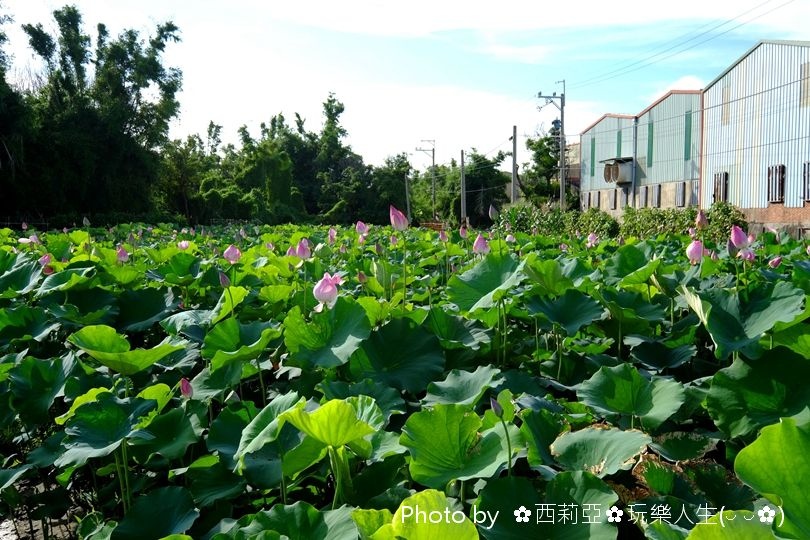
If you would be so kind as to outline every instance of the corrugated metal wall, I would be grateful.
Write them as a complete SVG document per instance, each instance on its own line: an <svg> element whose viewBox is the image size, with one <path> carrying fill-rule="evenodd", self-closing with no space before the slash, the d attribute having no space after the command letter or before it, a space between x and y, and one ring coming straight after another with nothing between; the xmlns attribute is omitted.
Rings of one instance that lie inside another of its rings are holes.
<svg viewBox="0 0 810 540"><path fill-rule="evenodd" d="M701 122L700 93L673 93L639 116L638 127L637 160L637 185L643 185L670 182L678 182L699 179ZM652 144L649 143L652 134Z"/></svg>
<svg viewBox="0 0 810 540"><path fill-rule="evenodd" d="M588 130L582 133L580 139L581 165L581 191L585 191L616 188L615 184L604 182L604 163L600 163L601 160L633 155L632 117L609 115L602 119Z"/></svg>
<svg viewBox="0 0 810 540"><path fill-rule="evenodd" d="M802 91L802 75L810 73L804 65L810 63L810 46L765 42L760 45L707 88L704 94L704 128L702 165L701 206L708 207L713 202L714 174L728 171L728 201L741 208L764 208L768 206L767 187L767 166L782 164L786 167L784 207L801 207L804 203L802 199L802 167L804 162L810 161L810 97L803 101L808 88Z"/></svg>

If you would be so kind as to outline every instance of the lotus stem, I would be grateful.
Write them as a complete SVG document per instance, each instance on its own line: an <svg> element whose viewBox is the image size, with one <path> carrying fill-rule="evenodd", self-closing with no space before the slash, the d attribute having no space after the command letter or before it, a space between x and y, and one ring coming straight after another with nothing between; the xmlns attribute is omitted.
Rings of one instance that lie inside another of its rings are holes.
<svg viewBox="0 0 810 540"><path fill-rule="evenodd" d="M505 421L501 416L501 422L504 430L507 443L508 455L507 463L508 471L508 476L511 477L512 475L512 450L511 441L507 426Z"/></svg>

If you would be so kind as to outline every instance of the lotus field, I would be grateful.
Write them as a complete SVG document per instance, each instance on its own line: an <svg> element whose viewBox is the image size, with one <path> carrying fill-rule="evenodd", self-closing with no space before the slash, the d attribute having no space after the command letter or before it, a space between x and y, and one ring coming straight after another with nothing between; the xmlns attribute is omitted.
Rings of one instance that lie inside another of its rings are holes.
<svg viewBox="0 0 810 540"><path fill-rule="evenodd" d="M563 238L503 230L439 232L412 227L392 208L392 227L253 226L174 230L171 226L82 227L66 231L0 230L0 485L3 511L24 535L31 527L55 535L60 518L68 514L75 536L96 539L448 539L810 539L810 305L810 257L805 244L773 231L752 237L735 228L722 241L701 238L702 230L650 239Z"/></svg>

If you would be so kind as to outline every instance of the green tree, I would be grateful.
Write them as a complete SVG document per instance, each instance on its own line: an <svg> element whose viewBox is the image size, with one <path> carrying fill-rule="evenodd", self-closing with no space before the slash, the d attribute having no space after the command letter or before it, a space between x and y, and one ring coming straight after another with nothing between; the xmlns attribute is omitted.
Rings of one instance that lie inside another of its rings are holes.
<svg viewBox="0 0 810 540"><path fill-rule="evenodd" d="M0 199L0 213L7 215L19 215L19 205L23 195L20 189L21 182L17 182L18 165L22 158L24 145L23 141L27 130L28 110L21 95L9 85L7 79L8 58L4 51L4 47L7 41L7 36L3 30L3 25L12 21L10 16L2 13L3 4L0 4L0 191L3 195Z"/></svg>
<svg viewBox="0 0 810 540"><path fill-rule="evenodd" d="M84 32L81 15L76 7L68 6L53 13L58 29L56 36L50 35L41 24L23 24L31 48L45 63L45 84L26 97L31 109L32 136L26 143L26 158L21 164L24 174L19 176L29 211L44 215L71 212L83 214L117 212L139 213L149 211L153 207L152 193L157 181L160 158L157 150L168 140L168 125L180 108L175 96L181 85L180 71L163 67L161 57L167 44L179 40L177 27L170 22L158 26L154 36L144 42L134 30L126 30L116 38L111 38L106 27L99 23L94 50L90 36Z"/></svg>
<svg viewBox="0 0 810 540"><path fill-rule="evenodd" d="M525 144L531 155L531 162L524 166L524 171L519 178L519 186L525 198L536 205L543 204L554 198L558 198L559 188L560 131L560 122L555 120L550 131L535 138L528 138Z"/></svg>
<svg viewBox="0 0 810 540"><path fill-rule="evenodd" d="M411 182L412 167L406 154L403 153L386 159L384 165L372 168L369 188L365 192L365 203L361 218L365 221L384 224L389 222L389 205L393 205L405 213L407 204L405 193L406 182Z"/></svg>
<svg viewBox="0 0 810 540"><path fill-rule="evenodd" d="M511 181L511 176L497 168L508 155L501 151L494 157L490 159L474 150L465 157L465 180L467 196L467 214L472 225L476 227L489 226L491 222L488 213L490 205L500 209L509 199L506 188L507 183ZM456 206L460 217L460 197Z"/></svg>

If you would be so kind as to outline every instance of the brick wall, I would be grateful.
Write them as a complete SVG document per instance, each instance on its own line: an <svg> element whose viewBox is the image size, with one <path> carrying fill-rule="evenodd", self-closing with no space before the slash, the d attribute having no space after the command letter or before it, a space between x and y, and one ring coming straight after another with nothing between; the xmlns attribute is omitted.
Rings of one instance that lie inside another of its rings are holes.
<svg viewBox="0 0 810 540"><path fill-rule="evenodd" d="M810 229L810 204L806 203L804 207L785 207L781 204L771 204L765 208L743 209L742 210L749 224L749 231L758 234L766 227L781 228L786 230L793 235L800 234L803 230Z"/></svg>

